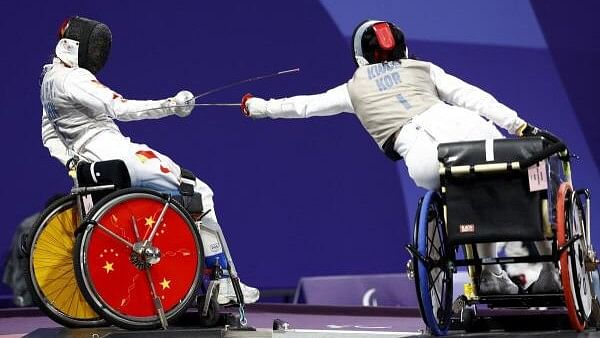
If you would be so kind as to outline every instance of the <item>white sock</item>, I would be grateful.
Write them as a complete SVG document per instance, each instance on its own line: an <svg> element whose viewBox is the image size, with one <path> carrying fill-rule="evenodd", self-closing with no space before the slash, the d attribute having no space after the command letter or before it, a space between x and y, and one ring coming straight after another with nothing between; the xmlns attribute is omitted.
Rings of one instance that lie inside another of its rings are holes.
<svg viewBox="0 0 600 338"><path fill-rule="evenodd" d="M218 254L223 252L221 245L218 239L217 235L205 229L200 228L199 230L203 245L204 251L205 256L210 256Z"/></svg>

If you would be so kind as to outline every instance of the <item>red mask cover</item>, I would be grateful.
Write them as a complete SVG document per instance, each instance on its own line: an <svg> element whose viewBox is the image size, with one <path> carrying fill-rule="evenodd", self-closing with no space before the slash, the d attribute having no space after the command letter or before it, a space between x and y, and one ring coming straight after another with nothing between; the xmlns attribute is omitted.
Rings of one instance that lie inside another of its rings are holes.
<svg viewBox="0 0 600 338"><path fill-rule="evenodd" d="M392 52L395 46L395 40L390 27L387 22L381 22L373 25L373 29L376 36L379 48L374 51L374 57L377 62L387 61L391 52Z"/></svg>

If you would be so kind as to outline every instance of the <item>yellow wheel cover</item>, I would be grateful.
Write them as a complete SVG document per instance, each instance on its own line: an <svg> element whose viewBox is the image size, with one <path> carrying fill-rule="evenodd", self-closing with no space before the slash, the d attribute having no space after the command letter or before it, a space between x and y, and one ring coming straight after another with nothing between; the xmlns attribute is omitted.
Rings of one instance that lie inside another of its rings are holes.
<svg viewBox="0 0 600 338"><path fill-rule="evenodd" d="M99 317L89 305L83 296L77 284L73 264L73 250L75 242L74 232L79 223L76 208L72 206L50 216L44 228L40 232L36 241L33 245L31 254L34 274L34 282L38 285L39 291L42 295L42 301L67 316L72 318L86 320L98 319Z"/></svg>

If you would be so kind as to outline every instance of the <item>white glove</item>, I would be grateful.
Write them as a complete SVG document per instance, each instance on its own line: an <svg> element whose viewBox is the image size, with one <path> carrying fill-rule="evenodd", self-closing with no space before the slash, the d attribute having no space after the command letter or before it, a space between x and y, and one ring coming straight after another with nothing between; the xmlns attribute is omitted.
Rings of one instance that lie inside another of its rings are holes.
<svg viewBox="0 0 600 338"><path fill-rule="evenodd" d="M249 97L243 100L243 113L247 116L253 118L264 118L268 116L267 111L267 101L261 98L255 97Z"/></svg>
<svg viewBox="0 0 600 338"><path fill-rule="evenodd" d="M169 104L168 105L172 106L173 112L180 117L186 117L191 113L194 108L195 101L194 96L191 92L185 90L177 93L175 97L171 99L168 99Z"/></svg>

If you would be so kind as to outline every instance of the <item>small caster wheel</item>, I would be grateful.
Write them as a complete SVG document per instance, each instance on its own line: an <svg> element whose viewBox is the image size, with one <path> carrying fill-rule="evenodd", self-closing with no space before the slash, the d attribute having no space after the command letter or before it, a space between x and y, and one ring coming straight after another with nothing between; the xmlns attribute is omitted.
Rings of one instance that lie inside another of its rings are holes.
<svg viewBox="0 0 600 338"><path fill-rule="evenodd" d="M461 295L453 302L452 307L453 314L456 316L461 316L462 312L465 307L467 307L468 301L467 297L463 295Z"/></svg>
<svg viewBox="0 0 600 338"><path fill-rule="evenodd" d="M460 320L463 327L466 332L475 332L476 326L476 315L474 310L472 307L464 306L460 311Z"/></svg>
<svg viewBox="0 0 600 338"><path fill-rule="evenodd" d="M464 330L469 333L490 331L484 318L478 317L474 308L467 306L462 309L460 316L461 322Z"/></svg>
<svg viewBox="0 0 600 338"><path fill-rule="evenodd" d="M239 329L243 327L243 325L241 325L240 316L238 313L226 313L225 316L224 320L225 322L229 327Z"/></svg>
<svg viewBox="0 0 600 338"><path fill-rule="evenodd" d="M199 319L199 324L204 327L213 327L217 325L221 319L221 315L219 311L219 305L214 297L209 300L209 304L207 314L203 316L203 310L206 299L206 295L202 295L197 297L197 303Z"/></svg>

